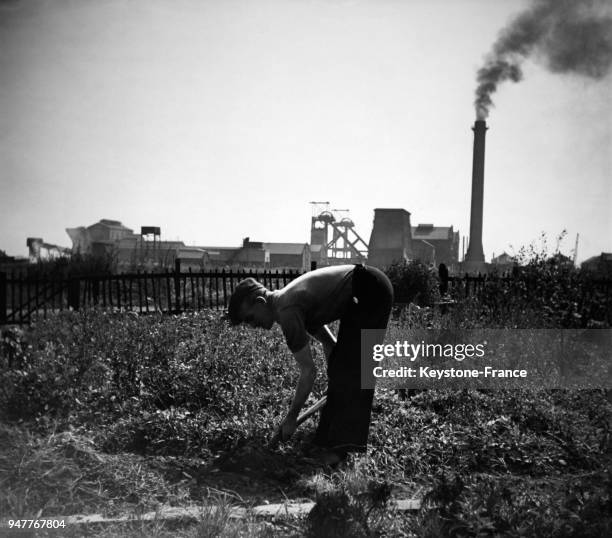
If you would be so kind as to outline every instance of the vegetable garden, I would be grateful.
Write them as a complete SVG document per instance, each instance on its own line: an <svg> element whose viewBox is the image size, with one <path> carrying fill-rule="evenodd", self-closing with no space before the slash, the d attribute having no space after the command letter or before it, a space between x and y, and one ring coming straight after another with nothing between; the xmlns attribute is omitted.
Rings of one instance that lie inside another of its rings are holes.
<svg viewBox="0 0 612 538"><path fill-rule="evenodd" d="M377 390L368 456L357 458L349 470L334 471L321 467L307 452L315 421L306 422L291 441L273 450L265 446L291 399L298 374L279 330L265 331L230 327L217 310L177 315L140 315L94 309L56 314L25 328L3 328L0 361L0 518L49 518L87 513L136 515L133 524L78 526L37 531L37 536L495 536L602 536L611 534L610 421L612 407L607 390L424 391L410 396L391 390ZM525 294L493 289L458 303L444 313L434 306L398 311L392 323L401 328L583 326L609 329L609 298L594 295L588 310L575 311L567 278L578 277L573 271L539 260L527 268L540 292ZM228 508L289 500L317 500L311 515L291 521L233 520ZM198 521L138 521L138 514L164 506L196 505L215 505L218 509ZM398 513L388 502L392 498L422 498L422 510ZM322 350L314 346L319 374L311 400L317 399L326 388Z"/></svg>

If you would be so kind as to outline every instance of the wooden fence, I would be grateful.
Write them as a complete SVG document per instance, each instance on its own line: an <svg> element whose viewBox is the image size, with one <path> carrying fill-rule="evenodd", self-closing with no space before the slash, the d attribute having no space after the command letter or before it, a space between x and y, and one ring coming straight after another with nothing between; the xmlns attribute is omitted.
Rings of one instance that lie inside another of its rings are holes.
<svg viewBox="0 0 612 538"><path fill-rule="evenodd" d="M71 309L75 310L98 307L119 311L174 313L199 310L204 308L225 309L228 305L228 299L239 281L251 275L272 290L281 288L300 275L300 271L292 270L275 271L215 270L204 272L181 271L177 266L174 271L151 273L144 272L95 276L60 278L9 274L0 272L0 324L27 324L37 317L46 317L48 313ZM523 282L529 294L529 282L513 276L465 276L451 276L448 280L448 290L454 298L479 296L490 285L502 286L510 290L519 282ZM612 280L601 280L580 284L580 303L585 304L595 303L603 305L606 317L612 316ZM534 289L534 295L540 293Z"/></svg>
<svg viewBox="0 0 612 538"><path fill-rule="evenodd" d="M488 286L494 285L510 289L520 282L527 292L533 291L535 294L541 286L538 280L520 275L514 276L508 274L501 276L495 275L491 276L487 275L470 275L466 274L463 276L452 276L448 277L448 290L457 297L462 296L468 297L481 295ZM612 279L592 278L583 279L577 278L567 280L564 284L569 287L565 290L566 292L580 290L583 299L589 301L594 294L600 294L606 297L609 302L612 298Z"/></svg>
<svg viewBox="0 0 612 538"><path fill-rule="evenodd" d="M569 316L576 314L585 322L592 321L612 323L612 279L581 275L555 282L547 282L540 277L527 275L486 275L466 276L453 276L448 278L447 289L452 299L459 300L463 298L476 297L490 304L500 305L513 299L521 298L532 303L563 310Z"/></svg>
<svg viewBox="0 0 612 538"><path fill-rule="evenodd" d="M487 283L494 280L503 285L507 285L511 283L513 279L511 276L503 276L487 277L487 275L470 275L466 274L462 276L450 276L448 279L448 290L456 296L460 296L462 295L466 297L473 296L478 296L484 289Z"/></svg>
<svg viewBox="0 0 612 538"><path fill-rule="evenodd" d="M250 276L257 279L269 289L279 289L301 274L298 270L252 271L240 270L236 271L218 270L204 272L182 271L177 268L173 271L151 273L145 272L64 278L0 274L0 324L27 324L37 317L46 317L49 313L71 309L75 310L98 307L120 311L131 311L144 314L153 312L174 313L199 310L204 308L225 309L228 305L228 299L239 281Z"/></svg>

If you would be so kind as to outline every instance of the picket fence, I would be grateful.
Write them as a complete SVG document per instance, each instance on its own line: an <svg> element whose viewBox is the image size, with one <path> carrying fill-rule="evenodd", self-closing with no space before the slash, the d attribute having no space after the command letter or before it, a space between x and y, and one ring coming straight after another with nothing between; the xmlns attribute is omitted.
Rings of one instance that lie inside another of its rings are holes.
<svg viewBox="0 0 612 538"><path fill-rule="evenodd" d="M134 312L144 314L157 312L175 314L209 308L214 309L225 309L228 305L228 300L238 282L246 277L253 277L272 290L281 288L300 275L300 270L269 270L263 271L218 269L202 272L182 271L178 268L173 271L77 276L65 278L18 275L0 273L0 324L28 324L38 317L47 317L49 313L67 310L79 310L97 307L118 311Z"/></svg>
<svg viewBox="0 0 612 538"><path fill-rule="evenodd" d="M174 314L205 309L227 309L229 298L239 281L250 276L256 279L271 290L280 289L303 273L297 270L231 270L219 269L197 272L190 270L182 272L178 264L173 271L77 276L60 278L48 276L0 273L0 325L15 324L28 324L37 318L46 317L51 313L67 310L79 310L93 308L103 308L119 312L152 313L170 313ZM511 276L501 276L467 275L451 276L447 282L449 291L453 298L479 296L491 282L510 288L515 279ZM591 295L598 294L600 304L602 296L607 317L612 313L612 281L605 280L592 283L580 296L585 305L593 301ZM401 306L402 297L396 297L397 305Z"/></svg>

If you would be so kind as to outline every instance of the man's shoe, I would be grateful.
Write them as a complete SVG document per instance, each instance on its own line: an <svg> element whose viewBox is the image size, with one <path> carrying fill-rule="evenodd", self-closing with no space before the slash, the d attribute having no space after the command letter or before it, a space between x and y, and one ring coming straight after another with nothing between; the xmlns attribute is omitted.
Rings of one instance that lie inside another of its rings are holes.
<svg viewBox="0 0 612 538"><path fill-rule="evenodd" d="M321 462L325 465L330 467L334 469L338 467L344 463L348 460L348 453L344 452L336 451L332 450L328 450L321 455Z"/></svg>

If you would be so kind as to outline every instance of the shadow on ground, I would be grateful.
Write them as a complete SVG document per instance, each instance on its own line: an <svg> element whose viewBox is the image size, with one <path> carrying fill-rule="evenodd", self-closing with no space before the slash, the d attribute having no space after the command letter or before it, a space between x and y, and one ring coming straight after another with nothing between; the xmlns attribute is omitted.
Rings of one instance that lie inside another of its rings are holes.
<svg viewBox="0 0 612 538"><path fill-rule="evenodd" d="M268 447L261 439L245 438L231 448L221 451L212 459L201 459L184 457L158 456L149 461L149 465L164 475L165 479L172 483L183 482L189 489L189 496L193 501L206 497L212 492L225 492L235 495L237 499L248 503L281 502L289 498L296 500L308 494L308 489L305 485L309 478L325 469L317 458L309 442L303 440L275 448Z"/></svg>

